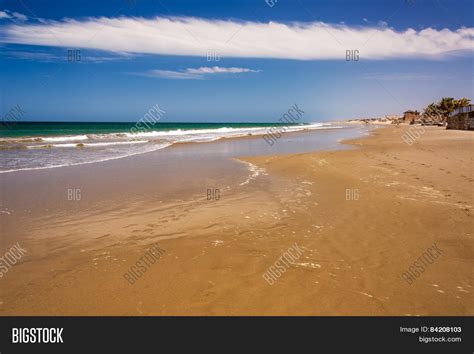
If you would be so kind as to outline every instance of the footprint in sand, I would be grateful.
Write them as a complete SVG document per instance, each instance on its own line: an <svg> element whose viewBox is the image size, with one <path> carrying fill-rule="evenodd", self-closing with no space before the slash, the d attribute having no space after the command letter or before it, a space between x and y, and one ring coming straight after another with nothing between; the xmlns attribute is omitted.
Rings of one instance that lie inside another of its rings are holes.
<svg viewBox="0 0 474 354"><path fill-rule="evenodd" d="M464 287L458 286L457 285L457 290L461 292L465 292L468 293L470 292L464 289L462 288Z"/></svg>

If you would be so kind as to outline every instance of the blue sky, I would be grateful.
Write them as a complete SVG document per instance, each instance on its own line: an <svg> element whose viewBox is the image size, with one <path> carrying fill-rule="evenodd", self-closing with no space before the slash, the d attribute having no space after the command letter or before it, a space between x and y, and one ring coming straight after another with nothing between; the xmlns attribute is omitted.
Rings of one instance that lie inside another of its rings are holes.
<svg viewBox="0 0 474 354"><path fill-rule="evenodd" d="M437 0L349 1L268 0L272 7L263 0L189 1L170 0L72 1L15 0L0 2L0 98L2 115L18 104L27 112L24 120L69 121L138 121L155 103L166 112L163 121L213 122L274 122L295 102L305 111L305 121L322 121L343 118L371 117L402 113L405 109L419 109L444 96L473 98L473 2ZM359 61L346 61L345 50L359 50ZM68 61L67 50L80 50L81 61ZM206 53L216 53L220 60L209 60Z"/></svg>

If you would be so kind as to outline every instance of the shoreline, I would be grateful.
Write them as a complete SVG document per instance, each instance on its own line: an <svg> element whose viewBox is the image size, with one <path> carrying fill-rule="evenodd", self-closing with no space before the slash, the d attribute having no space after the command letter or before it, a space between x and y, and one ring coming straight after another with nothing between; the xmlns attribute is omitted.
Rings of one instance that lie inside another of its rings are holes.
<svg viewBox="0 0 474 354"><path fill-rule="evenodd" d="M248 183L221 195L219 200L206 201L204 192L201 199L179 199L158 203L143 197L107 208L64 211L42 220L25 231L24 247L29 253L1 280L0 315L352 315L472 315L474 311L472 296L474 281L472 273L474 255L473 244L472 170L474 141L470 132L448 131L430 127L414 146L405 145L399 136L408 128L387 126L370 131L370 135L341 142L357 148L278 155L243 157L238 160L256 165L265 172ZM155 243L159 242L166 254L133 285L128 284L121 275ZM401 275L435 241L444 254L410 285L403 281ZM295 241L305 251L271 286L261 276ZM216 173L225 181L230 178L232 169L216 168Z"/></svg>
<svg viewBox="0 0 474 354"><path fill-rule="evenodd" d="M185 141L163 142L160 144L165 146L147 151L142 151L126 154L122 156L115 156L93 161L84 161L52 166L48 166L30 167L0 171L0 175L6 173L14 173L20 171L29 171L85 165L90 164L99 163L127 158L139 155L147 154L162 150L179 146L188 145L208 143L212 143L229 140L248 139L263 138L273 126L266 127L262 126L254 129L268 129L264 132L258 133L248 133L244 135L232 136L221 136L213 140L205 141ZM315 128L303 128L299 130L292 130L284 132L282 135L304 134L308 132L320 132L333 131L339 129L354 129L350 124L340 127L336 125L331 127L330 123L323 122L318 122L314 123L309 123L308 127L314 124L323 124L319 127ZM79 151L85 149L85 150L94 148L87 143L82 142L78 143L72 143L76 145L71 151ZM0 152L12 151L33 150L29 148L6 148L0 149ZM60 147L53 145L47 147L43 147L43 150L57 151ZM21 141L25 140L29 141L35 137L19 137ZM143 146L153 146L150 141L143 141ZM110 133L110 135L119 135L122 133ZM64 136L65 140L69 140L70 136ZM118 144L124 144L124 142L118 142ZM12 138L14 141L19 139ZM86 153L94 153L90 151ZM82 135L87 137L87 134ZM153 143L158 145L156 142Z"/></svg>

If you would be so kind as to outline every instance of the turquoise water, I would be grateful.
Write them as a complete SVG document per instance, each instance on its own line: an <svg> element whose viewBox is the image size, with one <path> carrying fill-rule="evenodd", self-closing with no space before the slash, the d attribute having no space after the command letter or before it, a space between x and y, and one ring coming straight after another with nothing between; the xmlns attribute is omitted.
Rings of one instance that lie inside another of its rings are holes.
<svg viewBox="0 0 474 354"><path fill-rule="evenodd" d="M130 131L137 123L108 123L86 122L6 122L0 125L0 137L26 137L49 136L97 134L125 133ZM228 128L247 128L264 127L281 126L285 124L265 123L172 123L158 122L153 125L149 125L151 130L160 131L183 130L211 129Z"/></svg>
<svg viewBox="0 0 474 354"><path fill-rule="evenodd" d="M287 125L283 124L261 123L169 123L157 122L145 124L127 123L85 123L37 122L9 122L0 126L0 173L22 170L41 169L84 164L105 161L164 149L172 145L182 143L204 143L223 139L241 137L252 135L257 136L264 136L271 131L281 135L285 132L295 132L305 130L321 130L341 128L341 126L327 123L315 123Z"/></svg>

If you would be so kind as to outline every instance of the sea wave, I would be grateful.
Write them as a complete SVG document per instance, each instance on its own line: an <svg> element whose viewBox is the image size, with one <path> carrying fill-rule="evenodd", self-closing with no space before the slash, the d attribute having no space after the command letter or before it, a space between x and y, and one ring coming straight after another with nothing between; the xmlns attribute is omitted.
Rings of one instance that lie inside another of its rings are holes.
<svg viewBox="0 0 474 354"><path fill-rule="evenodd" d="M262 127L221 127L213 129L178 129L165 131L153 130L134 133L128 132L120 132L101 134L96 133L58 136L25 136L0 139L0 154L2 154L2 165L0 169L0 173L13 172L13 171L50 168L77 165L81 164L99 162L126 157L162 149L174 144L185 143L194 143L209 142L221 139L242 137L251 135L256 136L267 134L271 127L260 126ZM284 127L286 132L294 132L306 130L329 129L344 128L330 123L313 123L302 125L289 126ZM282 125L275 125L276 129L283 129Z"/></svg>
<svg viewBox="0 0 474 354"><path fill-rule="evenodd" d="M157 144L149 146L149 149L138 151L131 152L119 155L107 157L98 158L93 160L74 162L58 163L53 162L42 166L34 166L28 167L16 168L5 170L0 170L0 174L19 171L36 170L48 169L55 168L88 164L102 162L106 161L119 159L132 156L163 149L171 145L171 144Z"/></svg>
<svg viewBox="0 0 474 354"><path fill-rule="evenodd" d="M250 127L244 128L223 127L212 129L179 129L164 131L156 130L152 130L133 133L131 132L121 132L117 133L77 135L51 136L19 137L9 138L0 138L0 144L14 143L18 144L27 143L53 143L53 145L64 142L69 142L96 141L109 140L110 144L114 143L118 144L125 140L141 138L150 140L157 138L162 138L172 143L190 139L195 139L196 136L202 136L208 138L220 138L244 136L249 134L256 135L265 135L270 127ZM330 123L312 123L310 124L285 127L285 131L297 131L327 128L338 128ZM282 127L277 125L276 127Z"/></svg>
<svg viewBox="0 0 474 354"><path fill-rule="evenodd" d="M68 136L48 137L42 137L38 138L40 139L44 142L53 142L72 141L80 141L89 139L90 138L86 135L75 135L73 136Z"/></svg>
<svg viewBox="0 0 474 354"><path fill-rule="evenodd" d="M50 148L54 147L61 148L65 148L88 147L99 147L119 145L124 145L141 144L148 143L148 141L144 140L140 140L142 141L126 141L106 142L84 143L66 143L58 144L36 145L31 145L26 147L30 149L46 148Z"/></svg>

